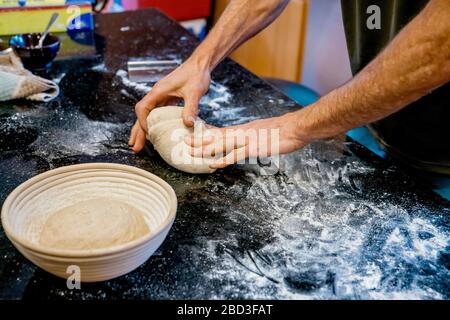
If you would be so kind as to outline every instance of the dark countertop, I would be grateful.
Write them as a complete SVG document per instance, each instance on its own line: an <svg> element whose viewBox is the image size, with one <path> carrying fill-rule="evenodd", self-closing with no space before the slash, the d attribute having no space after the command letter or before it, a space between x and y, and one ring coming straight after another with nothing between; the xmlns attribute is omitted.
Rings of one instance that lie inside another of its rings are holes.
<svg viewBox="0 0 450 320"><path fill-rule="evenodd" d="M136 166L154 173L167 181L175 189L179 202L176 221L165 242L147 262L132 273L110 281L93 284L82 284L81 290L68 290L64 281L37 268L16 251L0 228L0 298L69 299L273 298L281 299L302 298L443 298L450 299L450 204L430 191L429 187L402 168L378 159L351 141L318 142L282 158L282 169L274 175L262 175L256 165L233 166L209 175L192 175L179 172L165 164L150 147L136 156L127 147L128 132L134 120L133 106L148 88L129 83L123 75L127 58L150 57L186 59L196 44L196 40L179 26L157 11L147 11L96 16L96 56L56 61L49 76L60 81L61 95L55 100L47 104L21 101L0 104L0 203L19 184L32 176L63 165L90 162L114 162ZM201 106L201 116L210 123L221 125L245 122L254 118L270 116L299 108L294 102L230 60L225 60L213 74L214 84Z"/></svg>

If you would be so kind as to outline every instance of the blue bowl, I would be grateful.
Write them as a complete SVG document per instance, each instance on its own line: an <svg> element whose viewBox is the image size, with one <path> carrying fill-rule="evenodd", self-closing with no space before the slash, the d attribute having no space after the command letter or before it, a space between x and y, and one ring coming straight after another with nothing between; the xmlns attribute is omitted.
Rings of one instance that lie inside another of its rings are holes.
<svg viewBox="0 0 450 320"><path fill-rule="evenodd" d="M21 59L25 67L26 68L32 70L44 70L50 67L60 48L60 41L58 37L49 33L43 43L42 48L36 48L42 33L30 33L26 34L16 35L11 38L9 42L10 45L15 51Z"/></svg>

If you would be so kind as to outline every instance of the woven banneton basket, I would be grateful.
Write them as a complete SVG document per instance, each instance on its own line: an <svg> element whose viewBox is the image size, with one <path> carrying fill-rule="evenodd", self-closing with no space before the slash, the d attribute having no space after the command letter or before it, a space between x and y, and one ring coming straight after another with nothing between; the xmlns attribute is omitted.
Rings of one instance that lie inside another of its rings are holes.
<svg viewBox="0 0 450 320"><path fill-rule="evenodd" d="M18 250L27 258L41 268L59 277L66 278L70 276L67 272L69 266L78 266L81 272L80 277L82 282L91 282L107 280L130 272L146 261L163 242L171 227L176 215L177 203L175 192L164 180L144 170L125 165L105 163L90 163L63 167L45 172L30 179L19 186L5 200L1 214L2 224L7 236ZM66 207L76 205L79 200L93 200L104 197L134 207L143 213L144 219L150 231L141 237L126 243L105 248L87 249L64 249L44 247L39 243L39 236L45 222L52 214Z"/></svg>

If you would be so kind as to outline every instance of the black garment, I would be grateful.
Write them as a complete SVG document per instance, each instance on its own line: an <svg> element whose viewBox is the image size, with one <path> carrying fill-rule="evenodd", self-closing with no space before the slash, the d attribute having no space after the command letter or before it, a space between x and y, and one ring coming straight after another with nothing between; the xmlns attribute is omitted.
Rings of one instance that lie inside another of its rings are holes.
<svg viewBox="0 0 450 320"><path fill-rule="evenodd" d="M447 83L398 112L368 126L371 131L389 154L417 168L450 175L450 83ZM343 0L341 2L347 43L353 75L357 73L375 57L409 21L413 19L425 6L429 0ZM369 6L374 5L380 7L381 29L368 29L366 20L372 15L374 11L367 12Z"/></svg>

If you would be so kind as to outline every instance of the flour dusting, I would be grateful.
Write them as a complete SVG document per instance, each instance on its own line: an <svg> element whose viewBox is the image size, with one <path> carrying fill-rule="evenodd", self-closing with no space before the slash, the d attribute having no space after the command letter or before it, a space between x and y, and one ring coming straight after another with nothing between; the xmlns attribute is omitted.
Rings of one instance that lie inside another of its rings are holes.
<svg viewBox="0 0 450 320"><path fill-rule="evenodd" d="M201 99L199 103L200 110L206 113L207 115L205 120L220 120L229 125L233 125L248 122L257 118L253 116L244 116L246 108L243 106L233 103L233 97L229 89L224 85L218 82L212 81L208 91ZM152 86L148 84L134 82L129 80L127 72L125 70L119 69L115 74L124 86L131 89L141 96L151 91ZM132 93L122 88L122 94L126 96L132 96Z"/></svg>
<svg viewBox="0 0 450 320"><path fill-rule="evenodd" d="M124 86L131 88L135 90L139 93L142 94L146 94L150 92L152 88L152 86L143 83L139 83L131 81L128 78L128 73L124 70L120 69L116 72L116 76L120 79Z"/></svg>

